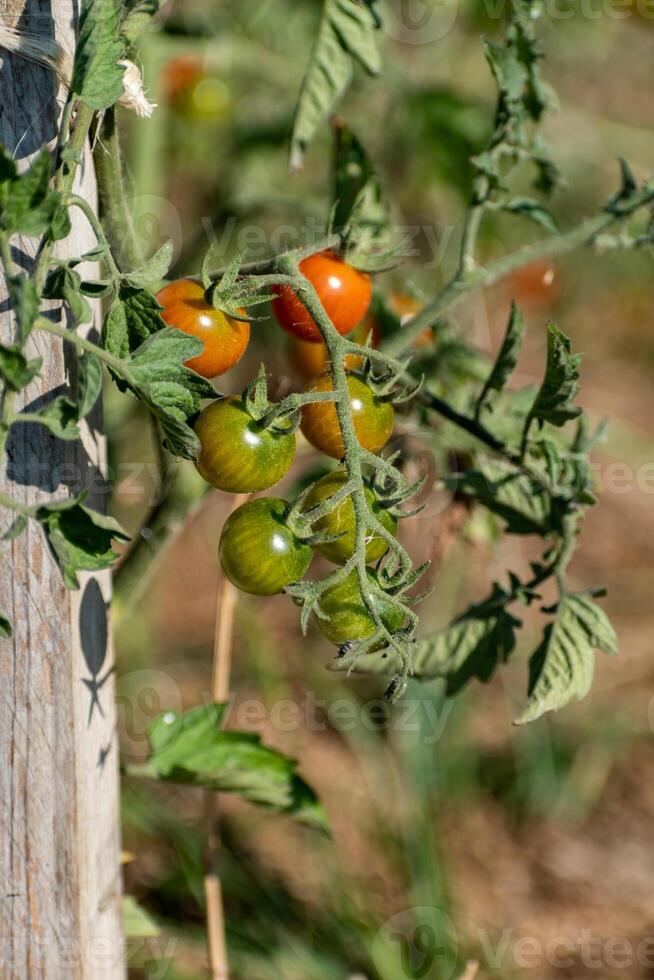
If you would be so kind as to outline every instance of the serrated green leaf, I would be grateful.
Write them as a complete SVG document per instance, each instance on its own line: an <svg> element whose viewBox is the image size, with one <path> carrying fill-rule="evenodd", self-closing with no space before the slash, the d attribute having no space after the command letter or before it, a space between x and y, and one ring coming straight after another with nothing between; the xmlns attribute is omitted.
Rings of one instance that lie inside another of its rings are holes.
<svg viewBox="0 0 654 980"><path fill-rule="evenodd" d="M512 46L501 46L489 41L485 45L485 52L487 60L492 71L501 94L509 102L521 102L528 76L527 72L516 51Z"/></svg>
<svg viewBox="0 0 654 980"><path fill-rule="evenodd" d="M558 229L556 222L552 214L545 206L535 199L519 197L521 198L515 198L505 205L503 209L508 212L518 214L530 219L552 233L556 233Z"/></svg>
<svg viewBox="0 0 654 980"><path fill-rule="evenodd" d="M83 0L80 14L78 39L75 54L70 92L83 100L93 110L103 110L114 104L122 94L124 68L117 63L124 55L124 44L119 35L119 21L117 5L113 0Z"/></svg>
<svg viewBox="0 0 654 980"><path fill-rule="evenodd" d="M171 264L173 255L173 244L171 240L167 240L142 267L126 275L125 278L131 285L138 287L143 287L149 284L164 278Z"/></svg>
<svg viewBox="0 0 654 980"><path fill-rule="evenodd" d="M199 451L199 442L193 431L186 423L187 418L199 411L202 399L217 398L217 393L210 383L185 366L184 362L201 353L204 346L200 340L172 327L166 327L150 337L134 354L128 364L128 384L135 394L145 402L160 422L170 451L184 458L196 459Z"/></svg>
<svg viewBox="0 0 654 980"><path fill-rule="evenodd" d="M579 364L582 356L572 354L570 339L557 327L551 322L548 326L548 347L545 377L530 412L530 419L538 420L541 424L547 422L558 427L579 416L582 409L571 404L580 389L579 374Z"/></svg>
<svg viewBox="0 0 654 980"><path fill-rule="evenodd" d="M616 634L605 612L586 594L571 594L563 597L558 606L556 620L545 627L543 640L530 659L529 674L528 706L515 723L523 724L536 720L547 712L558 710L575 698L581 700L588 694L593 678L596 648L615 655L618 651Z"/></svg>
<svg viewBox="0 0 654 980"><path fill-rule="evenodd" d="M351 0L325 0L319 33L301 89L295 120L291 144L291 170L302 167L304 154L318 127L329 116L349 85L352 75L353 60L357 62L370 74L378 74L382 66L375 36L378 23L371 4L363 6Z"/></svg>
<svg viewBox="0 0 654 980"><path fill-rule="evenodd" d="M20 348L13 346L7 346L0 344L0 375L8 387L15 391L23 389L39 372L42 365L42 359L38 358L27 361Z"/></svg>
<svg viewBox="0 0 654 980"><path fill-rule="evenodd" d="M89 413L95 404L102 390L102 362L93 355L84 353L78 359L77 397L78 401L78 417L83 418Z"/></svg>
<svg viewBox="0 0 654 980"><path fill-rule="evenodd" d="M36 285L33 279L23 274L7 277L8 298L16 321L18 339L21 345L25 343L32 329L39 312L40 303Z"/></svg>
<svg viewBox="0 0 654 980"><path fill-rule="evenodd" d="M156 923L151 917L136 901L132 896L123 896L121 906L123 933L127 939L153 937L160 934L160 930Z"/></svg>
<svg viewBox="0 0 654 980"><path fill-rule="evenodd" d="M60 195L49 188L52 169L52 158L49 150L43 149L34 158L29 169L22 174L14 176L5 187L2 200L3 206L0 216L0 226L9 234L17 233L29 236L38 236L46 231L60 205Z"/></svg>
<svg viewBox="0 0 654 980"><path fill-rule="evenodd" d="M7 639L11 637L13 633L11 624L9 620L5 617L0 615L0 639Z"/></svg>
<svg viewBox="0 0 654 980"><path fill-rule="evenodd" d="M81 496L43 505L36 512L35 517L40 523L59 566L66 586L71 589L79 588L77 573L81 570L99 570L109 567L117 557L111 546L112 539L129 540L128 536L114 519L84 506L81 501L85 498Z"/></svg>
<svg viewBox="0 0 654 980"><path fill-rule="evenodd" d="M295 761L263 745L258 736L248 733L226 732L219 729L227 706L220 704L209 704L194 708L181 715L169 711L155 718L148 732L151 750L150 757L146 764L128 767L130 774L192 785L216 791L237 793L248 801L289 813L300 821L322 829L326 829L326 818L312 791L297 775Z"/></svg>
<svg viewBox="0 0 654 980"><path fill-rule="evenodd" d="M477 417L483 407L492 408L492 394L501 392L516 368L519 355L524 338L525 328L524 317L514 301L513 301L510 315L502 345L492 369L477 401L476 408Z"/></svg>
<svg viewBox="0 0 654 980"><path fill-rule="evenodd" d="M120 358L125 358L151 336L166 326L160 315L161 307L154 296L148 290L136 287L123 286L109 308L103 324L103 343L107 351Z"/></svg>

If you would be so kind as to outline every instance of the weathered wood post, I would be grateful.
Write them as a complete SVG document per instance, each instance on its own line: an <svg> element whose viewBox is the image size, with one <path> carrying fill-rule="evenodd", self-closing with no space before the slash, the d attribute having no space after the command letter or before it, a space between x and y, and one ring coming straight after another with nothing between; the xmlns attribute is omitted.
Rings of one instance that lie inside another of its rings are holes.
<svg viewBox="0 0 654 980"><path fill-rule="evenodd" d="M97 978L112 980L125 976L120 917L119 788L112 657L106 618L111 583L108 574L80 576L80 592L67 591L38 526L30 526L25 534L0 549L0 605L13 623L13 638L0 641L0 976L3 980ZM106 501L102 477L105 450L98 411L82 425L83 444L58 441L40 426L17 425L10 431L8 454L0 484L19 501L29 505L84 488L90 490L89 505L101 509ZM40 146L52 141L63 97L53 72L0 50L0 140L22 167ZM5 25L28 32L54 34L72 53L78 4L73 0L0 0L0 14ZM75 384L74 356L55 338L39 332L30 339L29 355L43 357L43 373L23 392L23 404L34 403L56 388ZM72 235L58 246L68 254L81 254L95 242L80 213L74 213ZM88 149L75 191L95 203L95 177ZM14 261L28 268L36 242L15 239L13 247ZM1 287L0 334L5 340L12 334L3 282ZM0 534L11 519L0 515Z"/></svg>

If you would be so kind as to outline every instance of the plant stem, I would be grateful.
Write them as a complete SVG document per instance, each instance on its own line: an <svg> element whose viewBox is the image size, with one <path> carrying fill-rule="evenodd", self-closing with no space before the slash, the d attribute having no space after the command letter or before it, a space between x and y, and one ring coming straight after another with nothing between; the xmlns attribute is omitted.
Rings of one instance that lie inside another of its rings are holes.
<svg viewBox="0 0 654 980"><path fill-rule="evenodd" d="M122 271L132 270L143 264L145 260L144 250L134 226L134 212L125 190L122 157L116 121L115 111L112 107L106 111L94 153L94 160L97 176L101 219L118 267Z"/></svg>
<svg viewBox="0 0 654 980"><path fill-rule="evenodd" d="M460 265L454 275L443 287L438 294L413 317L382 348L391 354L398 355L406 351L425 328L432 326L442 312L471 290L483 286L490 286L512 272L536 260L560 256L592 242L597 235L620 219L614 213L604 212L586 220L566 232L560 233L523 247L485 267L479 267L474 274L463 278Z"/></svg>
<svg viewBox="0 0 654 980"><path fill-rule="evenodd" d="M96 344L71 330L43 317L39 317L35 323L35 328L54 335L77 348L91 354L99 359L119 375L126 378L128 373L124 362Z"/></svg>

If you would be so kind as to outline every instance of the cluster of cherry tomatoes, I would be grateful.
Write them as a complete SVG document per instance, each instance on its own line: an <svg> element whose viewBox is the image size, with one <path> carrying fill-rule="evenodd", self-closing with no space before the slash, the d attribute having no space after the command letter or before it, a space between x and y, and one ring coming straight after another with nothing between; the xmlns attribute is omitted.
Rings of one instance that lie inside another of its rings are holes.
<svg viewBox="0 0 654 980"><path fill-rule="evenodd" d="M257 595L275 595L303 578L315 550L337 565L344 565L354 554L356 521L352 498L347 496L312 525L310 534L302 534L290 518L293 506L282 498L264 497L247 501L229 516L220 535L219 555L225 574L240 590ZM201 445L196 468L209 483L225 492L245 494L270 489L288 473L296 452L296 435L289 421L255 413L245 391L242 396L226 397L212 403L200 413L194 428ZM185 278L166 285L157 295L165 322L203 340L205 351L187 362L187 366L208 379L223 374L239 362L249 343L250 325L208 305L201 282ZM343 335L358 329L358 339L378 342L373 328L363 325L373 295L370 276L353 268L331 252L321 252L304 259L299 268L312 285L336 330ZM311 315L289 286L277 286L271 307L280 326L291 334L305 373L316 371L305 390L325 393L333 390L324 342ZM321 594L319 628L337 645L371 636L377 628L361 596L356 570ZM376 454L387 442L394 427L394 409L361 376L348 372L347 379L353 423L360 446ZM341 460L345 451L334 401L320 401L302 405L300 428L309 443L329 457ZM341 466L312 485L302 502L302 513L315 508L343 488L349 478ZM368 508L391 535L396 533L397 521L369 485L365 491ZM373 591L378 614L389 630L401 628L397 608ZM366 544L367 561L376 562L388 550L388 541L372 533ZM360 366L358 357L347 357L345 366L349 372ZM320 543L306 543L317 536Z"/></svg>

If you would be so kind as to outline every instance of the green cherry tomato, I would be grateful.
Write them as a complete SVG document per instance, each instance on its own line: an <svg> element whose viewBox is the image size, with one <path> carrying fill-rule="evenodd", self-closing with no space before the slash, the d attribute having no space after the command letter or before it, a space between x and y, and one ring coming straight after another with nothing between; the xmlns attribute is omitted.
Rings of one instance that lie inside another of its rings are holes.
<svg viewBox="0 0 654 980"><path fill-rule="evenodd" d="M375 622L364 604L359 584L358 573L355 568L346 578L327 589L320 597L320 608L327 618L317 617L316 621L321 632L332 642L339 647L347 642L364 640L374 635L377 630ZM401 628L404 623L404 616L400 610L389 601L371 592L372 600L382 621L388 630L392 632ZM368 579L371 584L376 584L375 574L368 569Z"/></svg>
<svg viewBox="0 0 654 980"><path fill-rule="evenodd" d="M296 537L284 521L288 503L279 498L259 498L247 502L234 511L225 522L219 543L219 556L225 574L234 585L242 591L257 595L272 595L282 592L287 585L301 580L309 565L312 555L312 549Z"/></svg>
<svg viewBox="0 0 654 980"><path fill-rule="evenodd" d="M338 540L316 545L316 550L325 557L336 564L345 564L353 554L355 549L355 512L351 497L347 497L324 517L315 522L312 531L327 534L343 534ZM346 473L340 468L318 480L313 486L304 503L303 510L306 511L320 504L341 489L348 479ZM365 487L365 495L369 510L391 534L395 535L397 528L397 521L389 512L380 505L371 488ZM384 538L371 532L368 536L366 547L366 561L372 563L384 555L390 546Z"/></svg>
<svg viewBox="0 0 654 980"><path fill-rule="evenodd" d="M262 428L248 413L241 398L233 397L214 402L204 409L195 423L195 432L200 441L201 449L196 465L198 470L205 480L221 490L233 493L248 493L266 489L277 483L288 471L295 456L295 435Z"/></svg>

